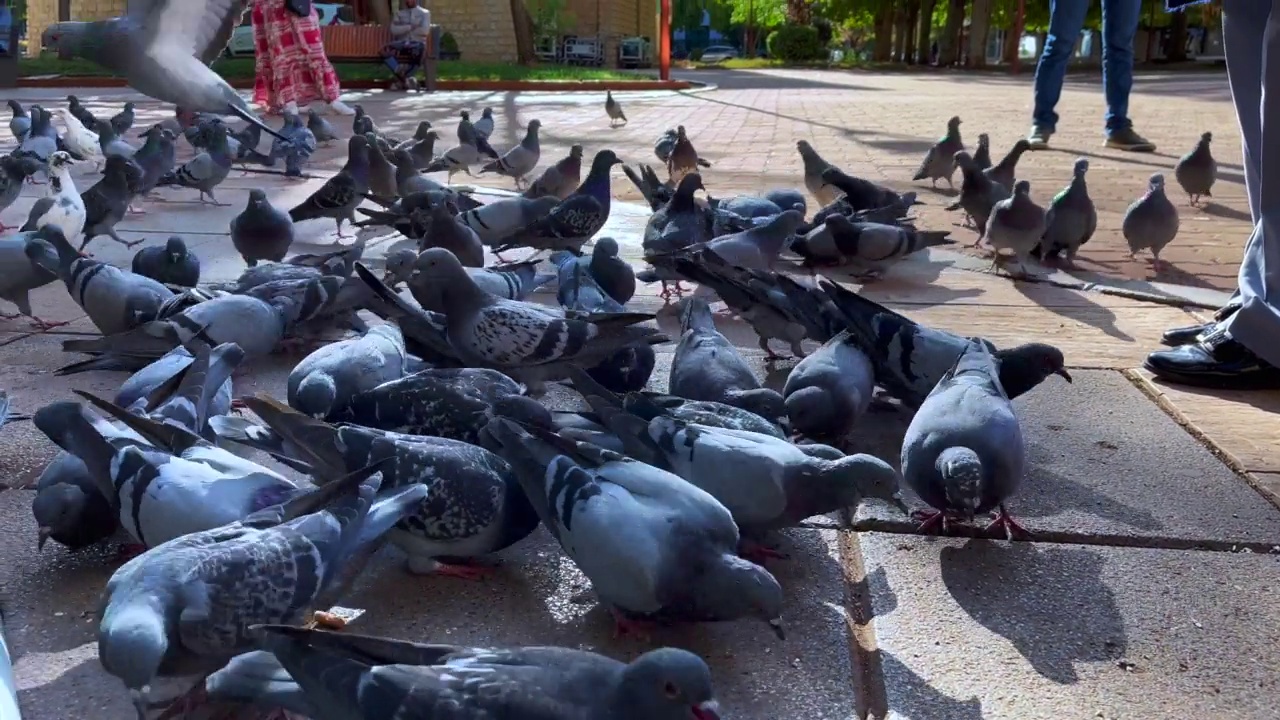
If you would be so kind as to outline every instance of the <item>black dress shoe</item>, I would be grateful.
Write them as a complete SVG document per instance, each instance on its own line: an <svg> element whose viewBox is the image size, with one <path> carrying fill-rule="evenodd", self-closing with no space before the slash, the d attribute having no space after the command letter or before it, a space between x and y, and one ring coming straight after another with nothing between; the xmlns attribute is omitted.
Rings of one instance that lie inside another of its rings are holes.
<svg viewBox="0 0 1280 720"><path fill-rule="evenodd" d="M1213 320L1206 323L1169 329L1161 335L1161 343L1171 347L1177 347L1196 342L1202 334L1210 332L1220 322L1226 319L1239 309L1239 305L1228 305L1216 312Z"/></svg>
<svg viewBox="0 0 1280 720"><path fill-rule="evenodd" d="M1280 388L1280 370L1261 359L1222 330L1214 329L1195 342L1171 349L1150 353L1143 366L1161 379L1185 385L1230 389L1251 389Z"/></svg>

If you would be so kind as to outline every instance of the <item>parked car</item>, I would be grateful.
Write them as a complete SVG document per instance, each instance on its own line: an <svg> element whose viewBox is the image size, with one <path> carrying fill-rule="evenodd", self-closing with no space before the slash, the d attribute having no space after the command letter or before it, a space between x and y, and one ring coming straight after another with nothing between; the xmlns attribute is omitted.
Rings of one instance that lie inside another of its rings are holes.
<svg viewBox="0 0 1280 720"><path fill-rule="evenodd" d="M736 59L740 57L739 51L735 48L730 46L717 45L708 47L702 52L701 61L705 63L716 63L723 62L730 59Z"/></svg>
<svg viewBox="0 0 1280 720"><path fill-rule="evenodd" d="M246 12L242 24L234 30L226 51L227 55L231 57L251 56L255 54L255 44L251 19L252 12ZM339 12L347 6L341 4L314 4L318 19L320 25L341 24L351 24L339 17Z"/></svg>

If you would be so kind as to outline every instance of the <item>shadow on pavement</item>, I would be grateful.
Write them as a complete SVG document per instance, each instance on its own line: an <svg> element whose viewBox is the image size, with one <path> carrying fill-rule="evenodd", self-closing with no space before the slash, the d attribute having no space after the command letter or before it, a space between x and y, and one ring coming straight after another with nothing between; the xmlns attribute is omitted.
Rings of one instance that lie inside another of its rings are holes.
<svg viewBox="0 0 1280 720"><path fill-rule="evenodd" d="M1116 323L1116 315L1112 310L1092 300L1087 293L1078 293L1077 296L1088 309L1082 313L1080 306L1065 306L1039 305L1044 309L1065 318L1086 323L1098 329L1111 337L1131 343L1134 338L1120 329ZM1028 299L1031 304L1038 304L1033 294L1028 291L1034 284L1015 281L1012 284L1015 290Z"/></svg>
<svg viewBox="0 0 1280 720"><path fill-rule="evenodd" d="M930 685L928 681L887 651L880 650L870 655L866 662L879 665L885 684L896 689L892 707L870 708L872 717L885 717L890 709L898 716L916 720L931 720L944 718L948 720L983 720L982 700L976 696L963 700L957 699L944 694Z"/></svg>

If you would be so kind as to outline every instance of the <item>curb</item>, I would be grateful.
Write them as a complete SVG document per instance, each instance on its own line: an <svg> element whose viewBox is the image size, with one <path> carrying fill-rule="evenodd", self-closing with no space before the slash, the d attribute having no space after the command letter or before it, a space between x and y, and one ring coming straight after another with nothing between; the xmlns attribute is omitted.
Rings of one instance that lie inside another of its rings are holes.
<svg viewBox="0 0 1280 720"><path fill-rule="evenodd" d="M654 91L686 91L694 87L694 83L687 81L636 80L564 81L501 81L439 80L437 84L437 91L528 91L551 92ZM129 86L123 78L95 76L32 76L18 79L17 88L123 88ZM342 90L386 90L389 84L388 80L353 80L342 84ZM228 81L232 87L241 90L253 88L253 81L249 79L237 79Z"/></svg>

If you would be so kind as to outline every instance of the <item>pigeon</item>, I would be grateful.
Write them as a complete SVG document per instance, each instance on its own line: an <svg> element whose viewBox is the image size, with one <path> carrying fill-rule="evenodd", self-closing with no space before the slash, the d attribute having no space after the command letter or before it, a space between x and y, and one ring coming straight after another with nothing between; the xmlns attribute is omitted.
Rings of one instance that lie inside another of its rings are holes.
<svg viewBox="0 0 1280 720"><path fill-rule="evenodd" d="M354 396L392 380L401 378L405 373L406 355L403 338L398 327L384 324L373 327L362 336L324 345L300 361L289 374L287 386L287 398L290 406L311 417L326 419L343 410Z"/></svg>
<svg viewBox="0 0 1280 720"><path fill-rule="evenodd" d="M134 190L141 179L142 171L134 162L122 156L112 155L107 158L102 179L82 193L81 198L85 207L84 238L78 250L82 251L96 236L105 235L129 249L140 244L145 240L126 241L118 235L114 226L124 217L131 200L135 194Z"/></svg>
<svg viewBox="0 0 1280 720"><path fill-rule="evenodd" d="M176 151L173 134L156 124L143 133L145 141L132 159L142 170L142 176L136 187L138 195L148 196L159 184L161 179L174 170L176 163Z"/></svg>
<svg viewBox="0 0 1280 720"><path fill-rule="evenodd" d="M20 144L18 149L11 154L18 158L28 158L43 166L47 164L54 153L58 151L56 134L51 125L51 115L37 104L30 107L31 121L29 131Z"/></svg>
<svg viewBox="0 0 1280 720"><path fill-rule="evenodd" d="M313 136L317 142L326 143L339 139L333 126L315 109L311 107L308 111L308 116L307 129L310 130Z"/></svg>
<svg viewBox="0 0 1280 720"><path fill-rule="evenodd" d="M352 104L355 113L352 119L352 130L353 136L363 136L367 133L373 132L376 135L381 135L381 131L364 109L362 105L358 104Z"/></svg>
<svg viewBox="0 0 1280 720"><path fill-rule="evenodd" d="M547 216L519 232L504 245L495 249L501 251L511 247L527 246L537 249L570 249L576 252L592 237L603 228L609 217L611 205L610 169L621 162L612 150L602 150L595 155L589 174L578 189L554 208Z"/></svg>
<svg viewBox="0 0 1280 720"><path fill-rule="evenodd" d="M124 332L155 318L163 303L174 296L172 292L156 281L80 255L60 233L52 232L42 237L56 250L58 265L54 268L65 284L72 298L87 314L96 327L105 335ZM28 257L33 257L34 252L43 258L44 252L35 250L33 245L28 244Z"/></svg>
<svg viewBox="0 0 1280 720"><path fill-rule="evenodd" d="M271 159L261 154L258 149L261 143L261 129L254 125L248 124L238 132L228 132L230 148L235 161L240 163L255 162L266 164L271 164ZM272 143L273 149L283 142L277 138L273 138ZM286 134L288 120L286 115L286 120L280 133Z"/></svg>
<svg viewBox="0 0 1280 720"><path fill-rule="evenodd" d="M440 248L448 250L465 266L475 268L484 267L484 248L477 233L461 221L451 200L434 205L427 213L426 220L429 230L419 241L419 249Z"/></svg>
<svg viewBox="0 0 1280 720"><path fill-rule="evenodd" d="M78 155L86 160L95 162L100 168L104 157L98 134L87 128L66 108L60 108L59 112L66 128L63 140L68 152Z"/></svg>
<svg viewBox="0 0 1280 720"><path fill-rule="evenodd" d="M199 13L181 5L161 4L130 7L126 16L90 22L59 22L49 25L41 35L42 47L48 51L84 57L127 79L130 87L159 101L172 103L190 112L232 114L277 137L277 132L253 114L245 100L220 76L208 66L223 53L234 29L239 26L247 7L246 0L230 1L202 7Z"/></svg>
<svg viewBox="0 0 1280 720"><path fill-rule="evenodd" d="M430 166L435 157L434 148L438 136L437 131L431 129L430 123L422 120L419 124L418 132L413 138L396 147L396 150L403 150L409 153L415 168L420 171Z"/></svg>
<svg viewBox="0 0 1280 720"><path fill-rule="evenodd" d="M487 449L458 440L403 434L354 425L333 426L301 414L264 395L244 399L247 406L279 435L287 448L295 451L321 482L347 469L381 462L385 488L430 487L431 503L425 503L388 534L388 539L409 554L408 570L416 574L436 573L477 579L485 574L485 569L468 561L499 551L527 537L538 526L538 517L525 497L508 463Z"/></svg>
<svg viewBox="0 0 1280 720"><path fill-rule="evenodd" d="M669 301L673 292L682 295L680 281L685 277L676 272L672 266L675 254L710 240L711 232L702 209L697 203L693 193L703 188L700 173L689 173L682 178L670 200L650 217L646 225L642 241L644 257L653 267L652 271L647 270L637 275L637 279L647 282L659 281L663 284L659 296ZM669 283L674 283L674 287L669 287Z"/></svg>
<svg viewBox="0 0 1280 720"><path fill-rule="evenodd" d="M477 136L486 140L490 138L493 132L495 124L492 107L485 107L482 112L481 118L472 125Z"/></svg>
<svg viewBox="0 0 1280 720"><path fill-rule="evenodd" d="M30 130L31 124L31 119L26 110L17 100L9 99L7 103L12 113L12 117L8 125L15 140L20 144L24 141Z"/></svg>
<svg viewBox="0 0 1280 720"><path fill-rule="evenodd" d="M1020 138L998 164L983 171L990 179L1006 188L1013 188L1016 180L1015 175L1016 166L1020 158L1030 147L1029 141L1024 138Z"/></svg>
<svg viewBox="0 0 1280 720"><path fill-rule="evenodd" d="M471 123L469 113L465 111L460 112L460 121L457 127L457 138L460 146L470 146L476 148L478 152L489 156L496 160L500 155L489 145L488 140L493 128L493 118L491 108L486 108L487 115L482 115L479 128Z"/></svg>
<svg viewBox="0 0 1280 720"><path fill-rule="evenodd" d="M32 160L19 158L9 155L2 155L0 159L0 212L8 208L17 200L21 193L24 182L32 174L40 169ZM18 228L18 225L10 226L0 222L0 232Z"/></svg>
<svg viewBox="0 0 1280 720"><path fill-rule="evenodd" d="M1067 263L1071 266L1080 247L1091 239L1097 227L1097 212L1089 195L1085 178L1090 162L1084 157L1075 160L1072 182L1054 197L1046 214L1046 230L1043 238L1032 254L1038 258L1047 259L1066 253Z"/></svg>
<svg viewBox="0 0 1280 720"><path fill-rule="evenodd" d="M170 237L163 246L154 246L143 248L136 253L132 262L132 272L165 284L186 287L195 287L198 283L200 275L200 261L197 255L190 252L182 238L176 235Z"/></svg>
<svg viewBox="0 0 1280 720"><path fill-rule="evenodd" d="M610 237L602 237L595 241L591 255L587 263L587 269L595 281L605 293L617 303L625 305L635 295L636 283L634 271L630 264L619 257L619 247L617 241Z"/></svg>
<svg viewBox="0 0 1280 720"><path fill-rule="evenodd" d="M135 119L135 104L131 101L125 103L121 112L113 116L110 121L111 127L117 135L122 135L128 132L133 126Z"/></svg>
<svg viewBox="0 0 1280 720"><path fill-rule="evenodd" d="M85 126L91 128L95 128L98 119L83 105L77 96L73 95L69 95L67 99L69 111Z"/></svg>
<svg viewBox="0 0 1280 720"><path fill-rule="evenodd" d="M298 178L303 176L302 168L310 159L317 147L317 139L308 127L304 125L296 113L285 113L281 134L286 136L288 140L274 139L268 157L272 167L277 159L283 159L285 163L285 177Z"/></svg>
<svg viewBox="0 0 1280 720"><path fill-rule="evenodd" d="M114 535L119 528L118 515L83 461L71 453L61 450L45 468L36 483L36 494L32 502L32 513L37 525L37 548L41 551L49 538L73 551L93 545ZM42 432L57 433L61 429L37 426Z"/></svg>
<svg viewBox="0 0 1280 720"><path fill-rule="evenodd" d="M534 372L533 377L519 378L534 392L541 390L537 370L543 366L554 366L569 362L591 367L620 348L636 343L652 344L666 339L654 328L636 326L640 322L654 319L652 315L634 313L567 318L545 306L495 297L477 287L456 257L445 249L430 249L420 255L408 287L424 309L440 312L447 318L447 339L458 358L469 365L509 371L526 369Z"/></svg>
<svg viewBox="0 0 1280 720"><path fill-rule="evenodd" d="M368 139L358 134L349 139L347 161L337 174L331 177L318 189L303 202L289 211L289 219L295 223L321 218L332 218L336 221L338 238L345 237L342 232L343 221L355 222L354 212L369 189L370 169Z"/></svg>
<svg viewBox="0 0 1280 720"><path fill-rule="evenodd" d="M952 178L956 168L955 154L964 150L959 128L962 120L958 117L953 117L948 121L946 134L929 149L919 169L913 177L913 182L929 178L936 189L937 180L942 179L947 180L949 187L953 187Z"/></svg>
<svg viewBox="0 0 1280 720"><path fill-rule="evenodd" d="M797 149L802 159L803 165L803 179L805 187L820 205L824 206L834 202L841 195L840 190L829 184L823 179L823 172L834 167L819 155L809 142L801 139L797 144Z"/></svg>
<svg viewBox="0 0 1280 720"><path fill-rule="evenodd" d="M249 267L257 266L258 260L283 261L294 239L294 227L289 215L271 204L263 190L257 188L250 190L246 209L230 221L230 236L233 245Z"/></svg>
<svg viewBox="0 0 1280 720"><path fill-rule="evenodd" d="M140 406L144 413L153 406L159 407L166 398L156 398L155 393L163 387L169 387L176 376L185 376L187 369L195 363L196 357L189 349L179 346L157 359L150 361L131 375L120 387L113 400L116 405L132 411ZM211 381L205 380L205 391L212 390L212 394L206 398L207 408L203 418L198 418L188 429L210 440L209 419L230 412L233 392L231 377L227 377L220 386L212 387ZM222 350L230 358L236 354L228 345ZM180 383L173 386L175 396Z"/></svg>
<svg viewBox="0 0 1280 720"><path fill-rule="evenodd" d="M382 197L396 197L399 191L397 177L397 169L394 163L389 160L375 140L376 136L366 135L368 140L367 151L367 157L369 165L369 191L375 195Z"/></svg>
<svg viewBox="0 0 1280 720"><path fill-rule="evenodd" d="M953 365L966 346L965 338L921 325L859 294L826 280L819 280L819 285L832 301L850 331L851 339L872 361L877 385L911 409L917 409L932 389ZM1011 348L993 351L999 362L1001 384L1012 399L1032 390L1053 373L1071 383L1062 352L1053 346L1041 343L1029 343Z"/></svg>
<svg viewBox="0 0 1280 720"><path fill-rule="evenodd" d="M822 180L845 194L834 203L829 203L815 215L814 222L820 222L829 214L833 204L841 214L846 214L887 209L893 209L896 214L905 214L911 206L920 204L913 192L900 194L888 187L860 178L851 176L837 168L832 167L823 171Z"/></svg>
<svg viewBox="0 0 1280 720"><path fill-rule="evenodd" d="M553 196L544 196L534 199L523 197L512 197L500 198L473 209L458 214L458 221L476 233L482 243L490 246L499 245L510 238L521 229L529 227L546 218L559 203L559 199Z"/></svg>
<svg viewBox="0 0 1280 720"><path fill-rule="evenodd" d="M540 158L540 149L538 131L542 123L536 119L531 119L528 124L525 135L520 144L514 147L498 159L486 164L481 168L480 173L495 172L501 175L513 178L517 190L521 189L525 177L533 171Z"/></svg>
<svg viewBox="0 0 1280 720"><path fill-rule="evenodd" d="M480 151L472 144L460 144L449 149L432 161L422 172L427 173L447 171L447 183L452 184L452 178L458 172L464 172L471 176L470 167L480 161L481 157Z"/></svg>
<svg viewBox="0 0 1280 720"><path fill-rule="evenodd" d="M410 194L397 201L367 193L364 197L382 205L382 209L358 208L358 212L370 219L355 222L356 227L383 226L392 228L406 237L423 243L431 231L432 213L447 202L452 202L456 210L465 207L472 209L482 205L468 196L446 188L438 191L430 190Z"/></svg>
<svg viewBox="0 0 1280 720"><path fill-rule="evenodd" d="M555 275L537 272L538 261L527 261L519 263L511 263L492 268L466 268L468 274L476 285L486 292L497 297L515 300L524 300L537 289L556 279ZM407 281L412 274L418 253L408 248L401 248L386 255L383 282L394 288L398 283Z"/></svg>
<svg viewBox="0 0 1280 720"><path fill-rule="evenodd" d="M875 383L874 371L870 358L851 341L850 332L846 329L799 362L788 375L782 391L789 421L793 429L809 438L837 440L846 437L860 417L865 413L871 401Z"/></svg>
<svg viewBox="0 0 1280 720"><path fill-rule="evenodd" d="M69 154L59 151L53 154L49 160L49 195L36 201L30 210L27 221L21 228L22 232L33 231L49 225L61 229L64 239L70 239L80 234L84 229L86 221L86 206L71 177L70 166L73 162Z"/></svg>
<svg viewBox="0 0 1280 720"><path fill-rule="evenodd" d="M402 149L396 149L393 153L393 160L396 170L396 195L401 198L415 193L433 191L444 191L444 186L420 173L409 151Z"/></svg>
<svg viewBox="0 0 1280 720"><path fill-rule="evenodd" d="M993 270L999 258L999 250L1006 249L1012 251L1022 273L1026 272L1025 263L1030 254L1040 243L1046 228L1046 211L1030 198L1030 182L1020 179L1015 185L1013 197L1000 201L992 210L983 237L994 250L992 264Z"/></svg>
<svg viewBox="0 0 1280 720"><path fill-rule="evenodd" d="M578 187L581 181L581 165L584 149L582 145L572 145L569 155L544 171L529 187L524 193L524 197L532 199L549 196L563 200L569 197Z"/></svg>
<svg viewBox="0 0 1280 720"><path fill-rule="evenodd" d="M720 402L750 411L769 421L786 416L782 397L776 391L763 387L735 346L716 329L710 308L703 299L695 297L687 300L681 315L681 336L671 363L668 387L671 394L688 399Z"/></svg>
<svg viewBox="0 0 1280 720"><path fill-rule="evenodd" d="M217 199L213 189L226 179L232 166L232 157L225 132L207 127L208 149L164 176L158 182L158 186L171 186L175 185L200 190L200 202L218 206L226 206Z"/></svg>
<svg viewBox="0 0 1280 720"><path fill-rule="evenodd" d="M260 511L244 519L157 547L120 567L110 579L102 596L97 651L104 670L121 679L130 692L140 717L145 717L152 682L160 675L190 669L213 671L239 652L253 649L255 640L248 628L264 623L294 623L307 607L327 607L343 590L388 529L425 498L426 487L414 487L374 500L382 475L367 468L345 480ZM217 608L216 612L201 612L201 608Z"/></svg>
<svg viewBox="0 0 1280 720"><path fill-rule="evenodd" d="M972 156L974 164L981 170L985 171L993 165L990 156L990 139L988 133L981 133L978 137L977 147Z"/></svg>
<svg viewBox="0 0 1280 720"><path fill-rule="evenodd" d="M762 224L741 232L715 238L704 244L706 248L730 264L751 269L772 270L777 262L779 254L786 246L804 219L799 210L786 210Z"/></svg>
<svg viewBox="0 0 1280 720"><path fill-rule="evenodd" d="M1191 206L1197 205L1203 197L1212 197L1211 189L1216 179L1217 166L1210 149L1212 138L1212 132L1205 132L1201 136L1194 149L1179 160L1175 167L1175 178L1184 191L1188 194Z"/></svg>
<svg viewBox="0 0 1280 720"><path fill-rule="evenodd" d="M998 202L1008 199L1009 193L1007 187L996 183L986 174L979 170L968 153L961 151L955 155L955 160L962 173L961 191L957 200L945 209L950 210L962 209L980 231L979 238L986 226L992 210Z"/></svg>
<svg viewBox="0 0 1280 720"><path fill-rule="evenodd" d="M655 155L660 162L665 167L675 146L678 139L678 132L676 128L668 128L658 139L655 143L654 148ZM698 164L700 167L707 168L713 167L711 163L703 158L698 158Z"/></svg>
<svg viewBox="0 0 1280 720"><path fill-rule="evenodd" d="M1150 175L1148 188L1144 196L1129 206L1123 218L1122 230L1130 249L1130 257L1134 256L1138 250L1151 249L1153 256L1153 268L1160 270L1159 252L1176 237L1179 227L1179 216L1176 208L1166 195L1163 175L1159 173Z"/></svg>
<svg viewBox="0 0 1280 720"><path fill-rule="evenodd" d="M936 511L922 513L920 531L945 521L949 515L971 520L976 514L997 510L998 514L987 530L1000 526L1011 540L1015 532L1027 537L1031 534L1011 517L1004 505L1021 485L1027 461L1024 440L1017 415L1001 382L998 362L982 339L971 338L951 369L942 377L912 418L904 437L901 458L903 482Z"/></svg>
<svg viewBox="0 0 1280 720"><path fill-rule="evenodd" d="M42 331L68 323L46 321L34 315L29 298L29 292L49 284L58 278L56 270L58 266L57 254L52 243L53 234L63 235L57 225L48 225L37 230L0 237L0 286L0 297L16 306L18 314L0 314L0 318L13 319L22 316L28 317L32 326ZM43 256L43 262L38 263L30 259L30 255L36 253Z"/></svg>
<svg viewBox="0 0 1280 720"><path fill-rule="evenodd" d="M918 231L914 227L852 221L847 216L836 214L826 218L824 225L796 238L791 242L790 249L803 258L805 265L855 265L868 270L881 271L894 261L927 248L954 244L947 231Z"/></svg>
<svg viewBox="0 0 1280 720"><path fill-rule="evenodd" d="M688 137L685 129L682 125L677 127L677 138L667 162L667 168L670 182L674 185L687 173L699 171L698 154Z"/></svg>
<svg viewBox="0 0 1280 720"><path fill-rule="evenodd" d="M623 313L627 310L606 293L591 274L585 263L578 263L579 258L568 250L559 250L552 253L549 258L550 264L557 269L557 300L564 309L584 313Z"/></svg>
<svg viewBox="0 0 1280 720"><path fill-rule="evenodd" d="M610 127L616 127L620 121L624 125L628 122L621 105L614 99L610 90L606 91L605 109L606 113L610 120Z"/></svg>
<svg viewBox="0 0 1280 720"><path fill-rule="evenodd" d="M135 155L138 149L123 139L118 137L109 122L99 119L93 129L97 136L100 149L99 155L106 157L117 156L130 159Z"/></svg>
<svg viewBox="0 0 1280 720"><path fill-rule="evenodd" d="M784 636L781 620L782 590L774 577L763 568L737 556L738 530L728 509L708 493L662 469L589 444L562 438L550 429L520 425L499 417L486 428L486 444L509 461L539 516L566 553L590 581L602 604L613 613L619 632L637 629L637 620L704 622L756 617L767 622L780 639ZM674 563L662 559L679 555L682 561Z"/></svg>
<svg viewBox="0 0 1280 720"><path fill-rule="evenodd" d="M418 122L413 137L395 145L393 149L400 150L408 150L419 142L436 136L436 132L432 130L432 125L430 121L424 120Z"/></svg>
<svg viewBox="0 0 1280 720"><path fill-rule="evenodd" d="M796 209L804 215L807 211L807 204L803 193L798 190L787 188L775 188L766 192L760 199L775 205L779 211L786 209Z"/></svg>
<svg viewBox="0 0 1280 720"><path fill-rule="evenodd" d="M447 717L451 714L477 718L599 718L720 720L719 706L713 694L711 672L701 658L687 650L668 648L652 649L626 664L589 651L555 647L506 648L496 649L421 644L405 641L282 626L262 626L263 645L279 659L280 672L268 675L291 680L270 683L283 694L330 710L330 714L307 712L306 717L336 718Z"/></svg>

